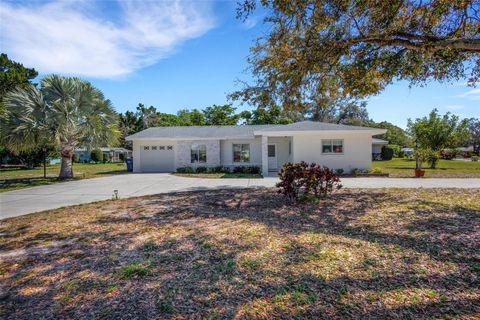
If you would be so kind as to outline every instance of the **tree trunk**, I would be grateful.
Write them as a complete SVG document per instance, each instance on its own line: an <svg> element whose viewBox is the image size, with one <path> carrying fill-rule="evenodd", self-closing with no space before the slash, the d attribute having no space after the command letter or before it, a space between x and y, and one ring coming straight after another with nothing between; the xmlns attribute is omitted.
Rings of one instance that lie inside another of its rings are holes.
<svg viewBox="0 0 480 320"><path fill-rule="evenodd" d="M73 159L73 148L66 148L62 147L61 153L62 159L60 172L59 177L59 179L68 179L73 178L72 157Z"/></svg>

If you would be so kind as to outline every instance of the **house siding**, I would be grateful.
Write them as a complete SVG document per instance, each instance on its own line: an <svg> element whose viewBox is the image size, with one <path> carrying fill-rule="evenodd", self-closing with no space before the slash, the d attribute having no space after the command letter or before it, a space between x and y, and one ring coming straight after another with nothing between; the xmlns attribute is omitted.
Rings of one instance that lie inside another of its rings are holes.
<svg viewBox="0 0 480 320"><path fill-rule="evenodd" d="M176 163L176 168L189 166L193 167L204 166L210 167L211 166L217 166L221 164L220 157L220 140L177 140ZM206 151L207 163L199 163L191 164L191 146L194 144L202 144L206 145Z"/></svg>
<svg viewBox="0 0 480 320"><path fill-rule="evenodd" d="M333 169L342 169L346 172L350 172L352 168L371 168L372 138L369 133L353 132L355 133L341 133L337 134L325 133L302 135L297 135L293 136L293 158L294 162L306 161L307 162L315 162ZM343 139L344 154L322 154L322 139Z"/></svg>
<svg viewBox="0 0 480 320"><path fill-rule="evenodd" d="M229 139L220 141L220 156L221 164L227 167L244 166L262 166L261 147L261 137L256 137L253 139ZM250 162L243 162L239 163L233 162L233 144L250 144Z"/></svg>

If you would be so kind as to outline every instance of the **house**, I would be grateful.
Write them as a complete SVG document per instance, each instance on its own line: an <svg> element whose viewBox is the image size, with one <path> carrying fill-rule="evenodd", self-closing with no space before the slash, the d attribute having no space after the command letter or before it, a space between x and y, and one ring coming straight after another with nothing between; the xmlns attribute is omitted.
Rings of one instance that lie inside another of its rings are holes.
<svg viewBox="0 0 480 320"><path fill-rule="evenodd" d="M100 150L105 154L109 154L109 162L120 162L124 160L124 158L131 157L132 155L132 151L124 148L116 147L101 147ZM91 153L92 149L82 148L75 148L74 152L79 156L79 162L86 163L91 162ZM121 154L124 154L123 159Z"/></svg>
<svg viewBox="0 0 480 320"><path fill-rule="evenodd" d="M377 160L381 160L381 156L382 148L383 146L388 145L388 141L376 138L372 138L372 159Z"/></svg>
<svg viewBox="0 0 480 320"><path fill-rule="evenodd" d="M372 136L385 133L385 129L372 128L306 121L283 125L254 125L220 126L160 127L152 127L127 137L126 139L133 142L133 172L172 172L181 167L216 166L220 165L230 168L237 166L258 166L262 168L262 173L265 177L269 172L276 171L286 162L297 162L301 161L314 162L336 169L342 168L345 172L349 172L352 168L370 168L372 155Z"/></svg>

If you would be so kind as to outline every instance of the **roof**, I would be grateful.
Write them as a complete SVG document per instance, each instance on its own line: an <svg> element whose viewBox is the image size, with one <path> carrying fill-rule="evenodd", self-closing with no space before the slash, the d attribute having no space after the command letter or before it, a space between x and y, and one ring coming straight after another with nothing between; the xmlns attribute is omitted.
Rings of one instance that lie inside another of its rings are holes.
<svg viewBox="0 0 480 320"><path fill-rule="evenodd" d="M389 142L388 141L376 138L372 138L372 144L376 144L387 145Z"/></svg>
<svg viewBox="0 0 480 320"><path fill-rule="evenodd" d="M243 139L252 139L256 135L260 135L270 133L287 132L330 131L371 131L372 135L385 133L386 130L366 127L354 126L308 121L304 121L291 124L263 125L247 125L225 126L181 126L159 127L153 127L126 137L126 140L170 139Z"/></svg>
<svg viewBox="0 0 480 320"><path fill-rule="evenodd" d="M101 147L97 149L99 149L103 152L131 152L131 150L125 149L126 148L116 147ZM80 152L82 152L94 149L95 148L90 149L84 148L75 148L75 151Z"/></svg>

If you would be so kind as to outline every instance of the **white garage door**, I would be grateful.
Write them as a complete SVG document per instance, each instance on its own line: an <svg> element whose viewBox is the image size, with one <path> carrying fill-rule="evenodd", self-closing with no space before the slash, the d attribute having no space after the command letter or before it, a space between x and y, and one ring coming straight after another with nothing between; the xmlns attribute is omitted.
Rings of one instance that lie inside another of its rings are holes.
<svg viewBox="0 0 480 320"><path fill-rule="evenodd" d="M143 172L174 172L174 145L145 145L141 147L141 156L140 154L141 170Z"/></svg>

